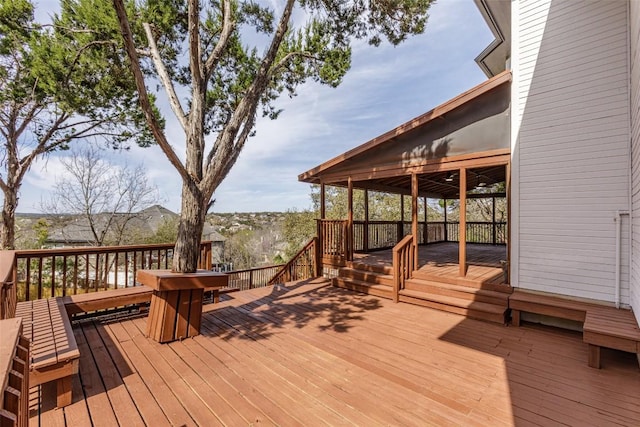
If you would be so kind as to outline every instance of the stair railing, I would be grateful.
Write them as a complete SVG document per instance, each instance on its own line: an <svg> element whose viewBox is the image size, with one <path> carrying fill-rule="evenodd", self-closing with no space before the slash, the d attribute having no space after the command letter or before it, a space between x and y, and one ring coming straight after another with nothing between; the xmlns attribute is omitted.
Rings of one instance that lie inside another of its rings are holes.
<svg viewBox="0 0 640 427"><path fill-rule="evenodd" d="M416 266L415 263L415 252L416 248L414 244L412 235L406 235L393 249L393 301L397 303L399 299L399 294L400 290L404 289L406 281L411 278Z"/></svg>
<svg viewBox="0 0 640 427"><path fill-rule="evenodd" d="M318 238L314 237L287 263L275 274L268 284L272 285L294 281L307 279L322 276L321 263L319 259L318 244Z"/></svg>

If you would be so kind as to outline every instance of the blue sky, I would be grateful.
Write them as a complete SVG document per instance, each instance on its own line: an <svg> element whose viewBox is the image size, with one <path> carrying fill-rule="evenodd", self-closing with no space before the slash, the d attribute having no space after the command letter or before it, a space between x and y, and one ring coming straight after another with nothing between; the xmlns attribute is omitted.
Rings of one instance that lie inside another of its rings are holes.
<svg viewBox="0 0 640 427"><path fill-rule="evenodd" d="M276 104L284 110L277 121L262 119L257 122L257 135L249 141L235 166L215 194L214 212L282 211L310 207L310 186L297 180L299 174L379 135L429 110L486 79L473 59L492 41L492 35L472 0L442 0L432 6L426 32L394 48L386 45L376 48L363 44L355 46L351 71L337 89L315 84L307 84L299 88L297 97L290 99L285 96ZM162 204L173 211L180 211L180 179L158 147L143 148L133 147L127 152L107 152L104 156L117 167L122 164L144 165L152 182L158 187ZM40 201L46 198L56 179L65 173L56 154L38 163L28 172L21 192L19 212L40 212ZM181 141L184 137L167 109L168 138L173 141ZM55 2L39 1L37 13L40 17L49 15Z"/></svg>

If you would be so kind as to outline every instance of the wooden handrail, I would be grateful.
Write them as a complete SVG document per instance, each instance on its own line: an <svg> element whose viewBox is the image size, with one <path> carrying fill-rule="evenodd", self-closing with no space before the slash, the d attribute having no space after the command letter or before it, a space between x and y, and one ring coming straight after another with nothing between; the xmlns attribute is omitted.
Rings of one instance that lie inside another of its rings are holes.
<svg viewBox="0 0 640 427"><path fill-rule="evenodd" d="M296 280L301 280L319 276L318 258L317 254L318 242L318 238L314 237L293 257L279 270L269 282L269 285L284 283Z"/></svg>
<svg viewBox="0 0 640 427"><path fill-rule="evenodd" d="M14 317L17 300L17 294L15 280L16 251L5 250L0 252L0 319L6 319Z"/></svg>
<svg viewBox="0 0 640 427"><path fill-rule="evenodd" d="M393 301L398 303L399 297L399 291L404 289L406 280L411 278L416 266L415 263L415 247L412 235L406 235L393 249Z"/></svg>
<svg viewBox="0 0 640 427"><path fill-rule="evenodd" d="M0 330L2 330L2 340L0 344L0 425L5 426L27 427L29 420L29 341L22 335L22 318L0 320Z"/></svg>
<svg viewBox="0 0 640 427"><path fill-rule="evenodd" d="M174 244L149 244L147 245L134 245L23 250L15 251L16 260L14 264L15 286L18 300L29 300L104 290L135 285L134 279L138 269L171 269L171 260L173 256ZM199 268L211 269L211 259L212 242L204 240L201 244Z"/></svg>

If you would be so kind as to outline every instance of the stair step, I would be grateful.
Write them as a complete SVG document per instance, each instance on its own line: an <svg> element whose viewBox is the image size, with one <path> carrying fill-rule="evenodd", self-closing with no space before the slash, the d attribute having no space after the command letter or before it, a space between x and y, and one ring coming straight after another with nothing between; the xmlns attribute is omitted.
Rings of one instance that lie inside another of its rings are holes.
<svg viewBox="0 0 640 427"><path fill-rule="evenodd" d="M413 278L428 281L450 284L454 285L471 287L479 289L505 293L510 295L513 291L513 288L507 284L483 283L482 281L474 280L461 277L443 276L426 273L419 270L413 272Z"/></svg>
<svg viewBox="0 0 640 427"><path fill-rule="evenodd" d="M414 304L463 315L480 320L489 321L504 324L504 317L507 307L475 301L417 291L404 289L400 291L399 296L400 301Z"/></svg>
<svg viewBox="0 0 640 427"><path fill-rule="evenodd" d="M481 289L477 288L446 283L413 278L408 280L405 285L405 289L410 290L423 292L464 299L492 304L501 305L507 308L508 302L509 294L490 290Z"/></svg>
<svg viewBox="0 0 640 427"><path fill-rule="evenodd" d="M357 269L346 267L344 267L339 270L339 277L347 279L355 279L360 281L367 282L373 284L381 284L391 286L393 286L393 276L376 272Z"/></svg>
<svg viewBox="0 0 640 427"><path fill-rule="evenodd" d="M348 262L348 267L358 270L367 271L387 275L393 275L393 270L392 266L388 265L380 265L364 263L354 261L349 263Z"/></svg>
<svg viewBox="0 0 640 427"><path fill-rule="evenodd" d="M338 287L350 290L380 297L388 299L392 299L392 294L393 288L390 286L382 284L373 284L355 279L351 279L339 277L332 278L332 285Z"/></svg>

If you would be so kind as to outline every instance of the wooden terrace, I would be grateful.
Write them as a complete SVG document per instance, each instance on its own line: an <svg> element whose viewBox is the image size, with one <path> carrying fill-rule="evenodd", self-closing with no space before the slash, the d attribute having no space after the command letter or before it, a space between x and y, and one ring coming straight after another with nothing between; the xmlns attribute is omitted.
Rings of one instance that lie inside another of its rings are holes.
<svg viewBox="0 0 640 427"><path fill-rule="evenodd" d="M482 283L505 284L506 282L502 264L507 258L507 245L468 244L467 251L466 279ZM458 277L459 271L458 257L460 245L456 242L440 242L427 245L421 245L418 249L418 270L422 273L434 276L449 277L453 278ZM392 265L392 250L382 250L374 252L354 254L354 262L384 267Z"/></svg>
<svg viewBox="0 0 640 427"><path fill-rule="evenodd" d="M48 384L31 389L31 425L53 426L220 425L479 425L640 425L640 373L634 354L603 349L603 370L590 369L585 362L588 350L580 334L529 325L517 328L486 323L447 313L351 292L331 286L328 281L319 279L231 293L222 297L222 302L203 306L202 335L164 345L144 337L146 319L139 316L74 322L73 330L81 353L79 374L73 377L73 403L62 409L55 409L55 394Z"/></svg>

